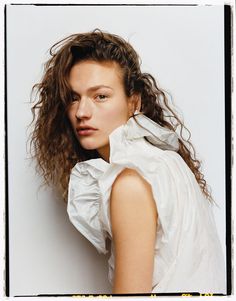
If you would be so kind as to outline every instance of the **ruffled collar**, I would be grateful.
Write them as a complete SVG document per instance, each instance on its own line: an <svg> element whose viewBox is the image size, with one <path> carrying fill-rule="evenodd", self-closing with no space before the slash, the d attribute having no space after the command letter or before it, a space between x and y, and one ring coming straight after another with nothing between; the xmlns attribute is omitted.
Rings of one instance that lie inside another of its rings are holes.
<svg viewBox="0 0 236 301"><path fill-rule="evenodd" d="M125 138L129 140L139 139L140 138L145 137L150 143L163 150L169 150L178 151L179 147L178 136L175 132L169 129L163 127L159 125L155 122L143 114L139 113L129 119L126 124L119 127L112 132L109 137L110 140L118 131L123 131Z"/></svg>
<svg viewBox="0 0 236 301"><path fill-rule="evenodd" d="M72 223L101 253L106 253L105 240L108 232L111 237L111 230L109 220L109 209L100 210L103 205L102 199L109 200L101 194L109 191L103 187L109 188L110 179L115 177L118 169L122 169L122 161L129 161L129 147L134 148L131 153L131 157L136 152L136 147L139 147L140 140L144 137L151 143L159 148L169 150L178 150L178 137L176 133L164 128L160 126L144 115L139 114L134 117L130 118L126 124L115 129L109 136L110 146L110 159L109 163L101 158L93 159L77 163L72 170L68 190L68 203L67 208L68 214ZM139 149L137 149L138 154Z"/></svg>
<svg viewBox="0 0 236 301"><path fill-rule="evenodd" d="M167 150L178 151L179 147L178 135L173 131L169 129L163 127L159 125L155 122L146 116L140 113L129 119L125 125L122 125L117 128L109 135L110 149L110 158L109 163L101 158L87 160L76 164L77 167L81 173L88 173L88 165L91 175L97 177L98 173L95 171L99 171L99 176L104 173L108 169L113 158L119 147L123 147L118 143L122 144L125 141L130 141L142 138L146 138L151 144L163 150Z"/></svg>

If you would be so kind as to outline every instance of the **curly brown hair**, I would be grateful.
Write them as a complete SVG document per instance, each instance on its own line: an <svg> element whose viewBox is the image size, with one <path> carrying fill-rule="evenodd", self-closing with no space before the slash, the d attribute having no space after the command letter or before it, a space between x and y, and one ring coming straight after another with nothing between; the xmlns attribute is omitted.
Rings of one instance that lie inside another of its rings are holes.
<svg viewBox="0 0 236 301"><path fill-rule="evenodd" d="M119 36L96 29L90 32L71 35L53 45L50 49L51 58L46 63L44 67L44 74L40 83L33 86L33 92L36 88L38 98L32 108L34 127L31 137L31 144L32 156L37 159L38 169L42 174L47 184L51 183L61 188L65 199L67 192L68 181L71 169L78 162L99 157L99 154L94 150L86 150L81 147L75 136L67 116L67 109L72 100L72 92L68 80L71 68L76 63L83 60L93 60L99 62L110 61L114 61L118 63L123 73L123 80L126 94L128 97L134 94L141 94L141 112L160 125L175 131L179 131L179 148L178 152L192 171L205 196L212 201L211 195L203 175L200 169L202 164L197 160L194 147L190 141L190 134L180 119L175 111L169 104L166 92L158 87L154 78L148 73L142 73L140 67L140 59L137 53L129 43ZM183 138L183 130L187 130L189 134L188 138Z"/></svg>

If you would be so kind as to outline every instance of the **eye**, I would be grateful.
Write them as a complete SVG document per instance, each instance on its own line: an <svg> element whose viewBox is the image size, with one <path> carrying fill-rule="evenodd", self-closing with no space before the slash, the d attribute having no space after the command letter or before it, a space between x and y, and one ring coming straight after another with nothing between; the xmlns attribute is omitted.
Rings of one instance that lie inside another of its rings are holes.
<svg viewBox="0 0 236 301"><path fill-rule="evenodd" d="M95 99L102 102L103 101L105 101L108 97L109 96L102 94L100 94L96 96Z"/></svg>
<svg viewBox="0 0 236 301"><path fill-rule="evenodd" d="M75 102L80 100L80 97L77 95L76 94L72 94L71 97L72 102Z"/></svg>

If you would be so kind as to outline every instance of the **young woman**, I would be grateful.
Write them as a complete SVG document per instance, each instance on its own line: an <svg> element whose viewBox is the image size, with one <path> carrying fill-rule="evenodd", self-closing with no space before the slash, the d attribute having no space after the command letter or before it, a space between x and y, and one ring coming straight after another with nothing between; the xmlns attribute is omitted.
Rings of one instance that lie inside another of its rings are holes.
<svg viewBox="0 0 236 301"><path fill-rule="evenodd" d="M71 222L97 249L100 253L107 253L106 240L111 240L111 255L109 261L109 279L113 286L113 293L174 293L178 292L225 293L223 256L212 212L212 200L191 143L182 137L183 124L168 103L165 93L159 88L151 75L141 71L139 57L130 44L118 36L96 30L92 32L71 35L51 48L51 57L45 66L45 72L42 80L36 87L39 93L39 98L33 109L36 122L32 137L35 155L46 182L56 184L68 200L68 212Z"/></svg>

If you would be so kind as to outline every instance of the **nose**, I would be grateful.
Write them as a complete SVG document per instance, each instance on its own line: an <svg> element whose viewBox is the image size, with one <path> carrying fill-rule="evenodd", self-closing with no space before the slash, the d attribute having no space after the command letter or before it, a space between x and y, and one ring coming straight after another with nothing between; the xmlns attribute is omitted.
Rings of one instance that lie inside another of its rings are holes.
<svg viewBox="0 0 236 301"><path fill-rule="evenodd" d="M81 98L81 99L78 104L76 112L76 117L79 119L86 119L91 118L92 114L92 107L90 102L89 99L85 98Z"/></svg>

